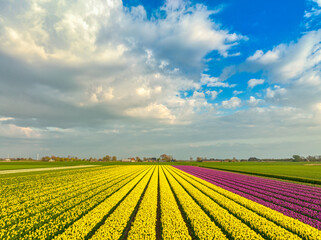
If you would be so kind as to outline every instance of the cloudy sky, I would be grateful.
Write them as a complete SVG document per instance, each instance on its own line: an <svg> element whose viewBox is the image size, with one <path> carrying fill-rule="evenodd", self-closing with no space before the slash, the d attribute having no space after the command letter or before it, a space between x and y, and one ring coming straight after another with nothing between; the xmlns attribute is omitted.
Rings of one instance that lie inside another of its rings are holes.
<svg viewBox="0 0 321 240"><path fill-rule="evenodd" d="M290 157L294 154L306 155L321 155L321 0L281 0L260 1L246 0L201 0L197 1L171 0L159 1L139 0L11 0L0 2L0 157L32 157L49 155L89 157L101 157L107 154L122 157L136 156L157 157L163 153L172 154L177 160L200 156L211 158Z"/></svg>

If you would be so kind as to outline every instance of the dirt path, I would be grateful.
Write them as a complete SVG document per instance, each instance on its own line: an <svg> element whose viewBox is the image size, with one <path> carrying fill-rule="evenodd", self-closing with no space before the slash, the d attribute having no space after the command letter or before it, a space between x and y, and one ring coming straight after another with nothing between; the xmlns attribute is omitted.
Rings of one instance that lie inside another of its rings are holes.
<svg viewBox="0 0 321 240"><path fill-rule="evenodd" d="M95 167L100 165L80 165L78 166L74 166L60 167L42 168L23 169L7 170L1 170L0 173L1 174L21 173L25 172L29 172L46 171L54 170L69 169L80 168L91 167Z"/></svg>

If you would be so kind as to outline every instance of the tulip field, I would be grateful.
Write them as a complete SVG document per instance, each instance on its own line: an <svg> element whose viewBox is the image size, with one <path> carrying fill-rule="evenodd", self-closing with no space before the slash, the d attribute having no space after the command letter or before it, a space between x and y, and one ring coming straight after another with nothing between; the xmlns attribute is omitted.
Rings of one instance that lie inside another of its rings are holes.
<svg viewBox="0 0 321 240"><path fill-rule="evenodd" d="M35 174L0 178L0 239L53 239L58 240L91 239L198 239L321 239L321 188L227 172L191 166L132 165L110 166L37 173Z"/></svg>

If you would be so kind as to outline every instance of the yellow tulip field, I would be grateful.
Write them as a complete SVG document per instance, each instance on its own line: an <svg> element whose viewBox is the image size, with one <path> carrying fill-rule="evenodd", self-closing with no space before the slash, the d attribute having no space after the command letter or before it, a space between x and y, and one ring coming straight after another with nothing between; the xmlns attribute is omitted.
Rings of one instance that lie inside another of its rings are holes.
<svg viewBox="0 0 321 240"><path fill-rule="evenodd" d="M228 190L173 166L149 165L126 165L118 166L111 166L48 172L0 179L0 239L53 239L58 240L91 239L99 240L104 239L229 239L302 239L321 240L321 231L315 227Z"/></svg>

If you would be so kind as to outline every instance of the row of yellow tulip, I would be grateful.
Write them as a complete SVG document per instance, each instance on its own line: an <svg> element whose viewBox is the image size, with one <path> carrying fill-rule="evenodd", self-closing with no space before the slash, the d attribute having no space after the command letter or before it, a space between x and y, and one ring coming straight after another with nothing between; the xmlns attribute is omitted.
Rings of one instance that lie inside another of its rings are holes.
<svg viewBox="0 0 321 240"><path fill-rule="evenodd" d="M48 209L48 211L40 212L28 218L25 218L8 228L0 230L0 239L27 239L31 236L37 235L42 236L49 236L53 235L58 231L63 230L66 225L70 224L91 208L92 208L100 202L104 200L106 196L118 190L120 186L127 184L127 178L132 174L135 169L132 169L132 172L120 178L115 174L112 179L106 176L106 184L97 188L87 188L87 191L83 194L56 205L55 207Z"/></svg>
<svg viewBox="0 0 321 240"><path fill-rule="evenodd" d="M294 219L276 211L238 195L214 185L206 181L181 171L180 172L180 176L185 176L183 177L193 184L200 183L196 186L201 190L208 193L215 201L214 194L219 194L233 201L244 208L237 208L239 209L237 213L240 218L244 211L247 209L268 220L274 223L284 229L288 231L297 235L302 239L321 240L321 231L296 219ZM254 219L248 219L249 224L253 225L255 223ZM275 238L280 239L282 234ZM261 225L265 228L267 228L267 225ZM297 240L297 236L293 238ZM271 230L266 229L267 232ZM289 237L288 239L294 239Z"/></svg>
<svg viewBox="0 0 321 240"><path fill-rule="evenodd" d="M147 189L141 202L133 223L128 234L128 239L134 240L141 239L156 239L156 225L157 217L158 183L158 167L156 167Z"/></svg>
<svg viewBox="0 0 321 240"><path fill-rule="evenodd" d="M113 172L107 176L105 171L97 173L86 181L80 176L76 176L83 181L76 181L79 179L75 178L73 180L78 182L77 186L74 186L69 189L68 188L62 189L58 194L52 193L54 194L48 193L44 196L37 196L37 193L32 195L36 198L33 200L24 201L21 205L15 205L10 208L5 208L2 205L0 208L4 208L0 220L0 225L2 229L20 222L24 219L29 218L34 218L36 214L41 212L42 214L46 211L50 211L50 210L60 206L55 205L61 205L61 203L72 200L74 198L82 198L81 195L86 194L93 189L96 191L102 188L105 188L106 183L109 181L114 180L122 176L119 176L119 171ZM41 188L35 183L34 189L37 189L41 193ZM128 169L125 174L129 174Z"/></svg>
<svg viewBox="0 0 321 240"><path fill-rule="evenodd" d="M60 186L73 184L72 179L81 173L81 174L90 176L92 173L102 171L97 167L92 168L86 168L87 172L83 169L78 169L59 171L54 171L38 174L32 174L32 180L30 182L31 176L20 176L8 178L0 179L1 187L1 197L4 197L4 200L9 200L11 196L27 197L30 192L34 190L35 192L34 185L35 183L43 189L43 194L47 191L56 191L50 188L53 186L56 186L58 182ZM112 168L110 167L106 167L105 170ZM16 191L19 190L19 192Z"/></svg>
<svg viewBox="0 0 321 240"><path fill-rule="evenodd" d="M91 234L104 219L117 205L140 181L151 169L145 167L143 172L140 172L134 176L130 178L131 179L121 186L116 186L115 192L92 210L71 225L61 234L54 239L63 239L67 240L78 239L84 239L87 235Z"/></svg>
<svg viewBox="0 0 321 240"><path fill-rule="evenodd" d="M134 210L144 191L154 171L155 171L155 167L154 167L134 188L126 197L115 210L106 220L102 226L96 232L91 239L95 240L108 239L112 240L116 239L120 239L123 235L126 227L130 220Z"/></svg>
<svg viewBox="0 0 321 240"><path fill-rule="evenodd" d="M72 209L61 214L58 218L54 219L47 223L43 225L38 229L34 232L33 232L23 239L50 239L54 236L62 232L75 222L80 218L105 201L109 197L116 193L119 189L125 186L135 177L140 173L136 174L132 174L132 176L126 176L116 183L112 185L107 189L97 194L93 197L89 199L84 199Z"/></svg>
<svg viewBox="0 0 321 240"><path fill-rule="evenodd" d="M166 178L162 167L160 167L159 177L160 197L161 219L162 238L166 240L169 239L184 239L188 240L192 239L189 233L188 228L182 216L176 201L173 193Z"/></svg>
<svg viewBox="0 0 321 240"><path fill-rule="evenodd" d="M110 181L119 177L118 171L111 172L111 175L106 175L106 171L97 172L89 178L83 179L81 172L75 176L74 175L73 181L76 182L77 186L74 186L74 184L69 188L60 189L60 193L55 193L54 189L59 188L60 184L59 182L56 182L56 186L52 186L52 190L54 193L47 192L46 195L42 195L42 188L35 181L33 188L39 193L34 195L33 191L30 191L29 195L33 194L33 199L26 201L22 201L21 205L15 205L4 209L1 205L2 213L1 220L3 220L3 217L10 215L11 223L16 223L15 218L18 217L18 221L26 217L34 215L35 213L44 211L48 208L53 208L57 203L59 204L72 198L87 192L88 190L98 188L96 187L102 186Z"/></svg>
<svg viewBox="0 0 321 240"><path fill-rule="evenodd" d="M232 238L261 239L267 238L270 239L301 239L296 235L279 226L263 217L262 217L248 209L238 204L232 200L210 189L198 182L192 179L185 180L187 179L180 174L179 170L172 170L171 173L193 198L217 221L219 221L222 227Z"/></svg>
<svg viewBox="0 0 321 240"><path fill-rule="evenodd" d="M62 192L64 193L68 190L71 192L80 185L88 183L88 180L95 182L97 182L99 176L102 180L106 178L104 173L101 171L90 169L90 171L78 170L77 173L69 174L68 175L68 171L65 176L59 176L57 172L53 173L46 174L42 174L40 178L34 179L31 181L20 183L20 182L13 184L3 184L1 188L1 193L0 197L1 203L0 213L0 217L11 214L14 212L24 209L28 209L32 207L32 206L56 197L60 197ZM91 177L95 176L96 178ZM108 171L107 169L104 171Z"/></svg>
<svg viewBox="0 0 321 240"><path fill-rule="evenodd" d="M202 209L184 189L174 178L168 171L169 167L164 167L165 169L166 176L172 188L174 193L176 196L178 201L182 208L185 215L186 215L187 221L192 229L194 235L199 239L228 239L221 230L209 217Z"/></svg>
<svg viewBox="0 0 321 240"><path fill-rule="evenodd" d="M89 199L85 199L75 206L71 211L67 211L60 215L58 218L54 219L47 223L43 225L38 229L34 232L33 232L24 239L50 239L54 236L60 233L64 230L71 225L81 217L93 209L98 205L103 202L111 195L119 189L127 184L132 178L127 176L119 182L109 187L109 188Z"/></svg>

